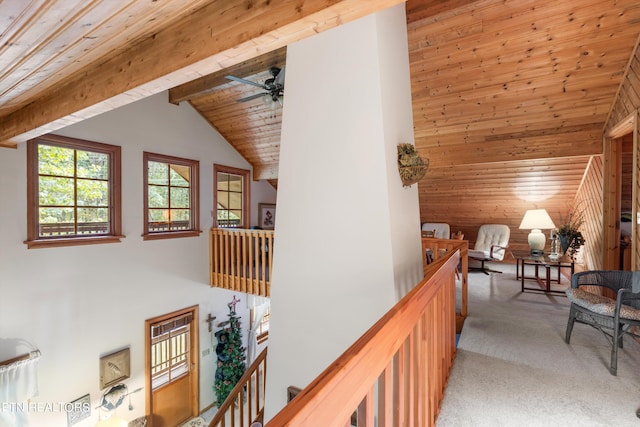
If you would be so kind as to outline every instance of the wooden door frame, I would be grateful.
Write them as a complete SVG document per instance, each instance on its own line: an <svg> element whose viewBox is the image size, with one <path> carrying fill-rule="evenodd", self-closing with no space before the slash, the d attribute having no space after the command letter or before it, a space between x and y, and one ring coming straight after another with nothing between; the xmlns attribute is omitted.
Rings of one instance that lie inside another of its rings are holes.
<svg viewBox="0 0 640 427"><path fill-rule="evenodd" d="M615 255L619 253L619 233L621 185L622 168L621 163L621 147L620 138L633 132L633 155L632 222L631 269L635 271L640 264L638 257L640 255L639 246L640 241L637 230L638 214L640 210L640 189L638 180L640 163L638 142L639 110L635 110L613 127L609 133L604 136L604 171L603 194L603 223L604 227L603 244L603 269L619 270L619 257Z"/></svg>
<svg viewBox="0 0 640 427"><path fill-rule="evenodd" d="M183 309L145 320L145 412L149 422L149 427L153 427L153 420L152 413L153 403L152 401L153 397L150 370L151 372L151 326L169 319L191 313L193 317L190 327L190 343L191 373L193 376L191 395L193 397L190 402L192 414L196 417L199 413L199 314L199 305L194 305Z"/></svg>

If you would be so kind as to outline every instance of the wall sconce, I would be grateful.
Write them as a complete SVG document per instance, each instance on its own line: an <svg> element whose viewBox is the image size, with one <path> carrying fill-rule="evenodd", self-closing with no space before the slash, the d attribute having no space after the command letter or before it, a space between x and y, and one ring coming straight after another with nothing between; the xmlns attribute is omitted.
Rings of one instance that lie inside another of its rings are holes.
<svg viewBox="0 0 640 427"><path fill-rule="evenodd" d="M528 241L532 256L542 256L546 241L546 236L540 231L543 229L554 229L555 225L548 214L545 209L536 209L532 210L527 210L523 219L518 229L530 229L531 231L528 237Z"/></svg>

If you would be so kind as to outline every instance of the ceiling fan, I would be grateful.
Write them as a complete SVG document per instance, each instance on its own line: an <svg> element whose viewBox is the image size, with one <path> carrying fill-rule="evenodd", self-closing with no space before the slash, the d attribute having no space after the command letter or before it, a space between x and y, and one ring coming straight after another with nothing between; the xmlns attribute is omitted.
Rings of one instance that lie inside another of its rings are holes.
<svg viewBox="0 0 640 427"><path fill-rule="evenodd" d="M277 67L271 67L269 71L272 77L265 80L264 84L257 83L249 80L229 75L225 76L227 79L261 88L265 91L265 92L252 95L239 99L238 102L245 102L262 97L267 104L273 104L277 103L281 105L284 93L284 83L285 71L284 66L282 69Z"/></svg>

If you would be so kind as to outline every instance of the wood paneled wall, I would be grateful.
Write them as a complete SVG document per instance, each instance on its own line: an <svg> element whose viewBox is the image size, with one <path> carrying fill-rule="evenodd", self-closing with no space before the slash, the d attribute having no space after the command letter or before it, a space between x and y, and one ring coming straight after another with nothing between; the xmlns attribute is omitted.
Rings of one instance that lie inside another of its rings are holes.
<svg viewBox="0 0 640 427"><path fill-rule="evenodd" d="M640 106L640 38L638 39L634 53L631 57L624 77L618 90L617 95L605 124L605 135L609 135L616 132L616 127L627 126L627 132L617 132L623 134L632 132L632 125L630 121L630 117Z"/></svg>
<svg viewBox="0 0 640 427"><path fill-rule="evenodd" d="M596 183L602 158L590 163L590 159L603 153L603 128L638 36L639 9L635 0L584 0L577 8L575 3L555 1L509 1L493 0L433 2L409 0L407 4L409 51L416 146L423 158L429 158L431 169L419 184L421 221L426 222L447 222L453 232L462 231L473 247L479 226L484 223L503 223L511 228L510 248L526 249L529 230L517 229L527 209L545 208L558 227L580 193L601 195L589 203L588 245L600 242L600 234L596 232L597 219L592 210L602 206L602 187L599 193ZM586 263L600 264L590 245L583 255ZM628 96L640 100L640 90Z"/></svg>
<svg viewBox="0 0 640 427"><path fill-rule="evenodd" d="M477 236L477 231L481 224L498 223L507 225L511 228L510 248L515 249L528 249L527 237L530 230L522 230L518 228L527 209L545 208L557 226L561 225L561 218L565 218L583 181L586 169L590 160L590 156L506 162L437 168L430 170L419 184L421 222L444 222L449 224L452 232L462 231L472 248Z"/></svg>
<svg viewBox="0 0 640 427"><path fill-rule="evenodd" d="M604 127L605 171L603 188L604 192L603 213L604 222L603 249L603 262L604 268L615 268L618 261L611 250L619 244L619 228L617 223L619 210L631 208L634 220L640 211L640 182L638 178L640 171L640 156L638 128L638 118L640 106L640 37L639 37L608 117ZM640 265L640 237L635 224L632 229L631 268L636 270ZM629 182L630 177L631 189L625 187L624 181ZM631 200L626 199L630 189L631 195ZM631 152L631 157L624 154ZM629 171L629 160L632 166Z"/></svg>
<svg viewBox="0 0 640 427"><path fill-rule="evenodd" d="M602 156L593 156L587 168L584 179L577 193L576 198L575 205L580 208L584 208L584 214L585 222L581 230L585 239L585 244L578 258L585 270L602 269L603 265L602 253L603 241L603 179L604 169Z"/></svg>

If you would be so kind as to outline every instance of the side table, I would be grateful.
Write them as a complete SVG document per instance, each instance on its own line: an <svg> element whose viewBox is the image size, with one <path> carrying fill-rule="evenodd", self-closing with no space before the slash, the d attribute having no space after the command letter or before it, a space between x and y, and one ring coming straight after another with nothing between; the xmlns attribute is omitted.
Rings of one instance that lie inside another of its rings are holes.
<svg viewBox="0 0 640 427"><path fill-rule="evenodd" d="M570 275L574 274L574 262L571 257L564 255L555 260L550 259L547 253L539 256L534 256L528 251L523 251L511 250L512 254L516 261L516 271L517 279L521 279L521 291L529 290L550 293L564 294L564 290L555 290L551 288L551 283L561 283L561 269L566 268L570 269ZM531 265L535 267L535 275L531 277L525 277L525 265ZM539 287L529 287L525 286L525 280L534 280ZM557 268L557 278L551 278L551 267ZM544 268L544 277L540 277L540 269Z"/></svg>

